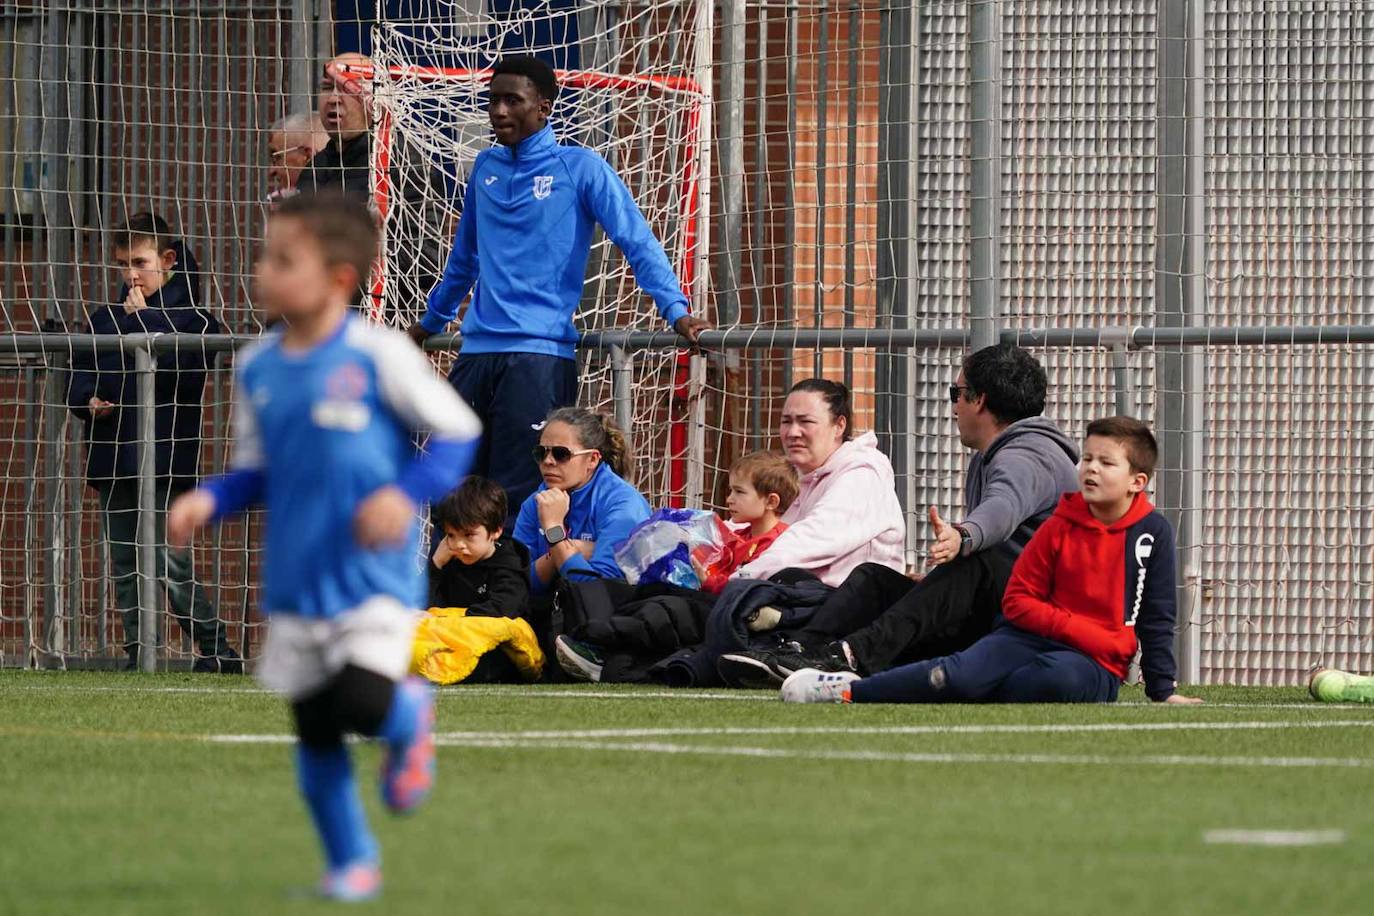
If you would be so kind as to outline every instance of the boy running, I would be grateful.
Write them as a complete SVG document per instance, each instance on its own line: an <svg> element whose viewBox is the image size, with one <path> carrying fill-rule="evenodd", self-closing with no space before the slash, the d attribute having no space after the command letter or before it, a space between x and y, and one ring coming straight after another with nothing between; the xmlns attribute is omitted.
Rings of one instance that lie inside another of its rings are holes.
<svg viewBox="0 0 1374 916"><path fill-rule="evenodd" d="M434 775L433 698L421 681L405 679L423 586L418 566L418 505L451 490L470 462L481 425L416 348L399 332L368 325L348 312L370 270L378 239L374 221L363 206L340 195L300 195L284 201L268 222L264 251L257 265L257 294L269 315L285 326L240 353L236 370L235 445L230 472L179 498L168 513L168 540L185 545L197 528L259 503L266 507L261 600L271 623L258 671L259 680L291 701L298 736L297 763L300 786L329 863L319 891L339 901L368 899L380 891L379 854L365 819L343 738L349 732L381 739L388 747L380 780L383 800L394 813L410 811L428 794ZM429 432L425 454L416 454L412 436Z"/></svg>

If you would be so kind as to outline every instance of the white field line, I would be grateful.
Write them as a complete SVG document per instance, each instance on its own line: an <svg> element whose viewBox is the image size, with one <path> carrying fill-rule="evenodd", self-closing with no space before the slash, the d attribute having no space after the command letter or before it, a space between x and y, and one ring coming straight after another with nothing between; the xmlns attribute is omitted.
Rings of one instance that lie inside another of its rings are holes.
<svg viewBox="0 0 1374 916"><path fill-rule="evenodd" d="M1374 719L1296 722L1277 721L1039 724L937 725L892 726L702 727L514 731L510 732L446 732L436 734L436 738L459 740L478 740L489 738L521 740L646 738L667 737L740 736L865 735L898 735L1066 734L1072 733L1259 730L1306 728L1374 728Z"/></svg>
<svg viewBox="0 0 1374 916"><path fill-rule="evenodd" d="M1374 768L1374 759L1362 758L1205 756L1171 755L1147 755L1125 756L1091 755L946 753L921 753L853 750L791 749L739 746L688 745L657 742L535 741L514 739L438 741L443 746L502 749L599 751L698 756L930 764L1015 764L1121 766L1125 765L1164 766L1322 768Z"/></svg>
<svg viewBox="0 0 1374 916"><path fill-rule="evenodd" d="M737 746L690 745L661 742L638 742L524 739L489 734L479 739L437 734L436 743L441 746L475 749L558 750L700 756L922 764L1067 765L1107 766L1183 766L1243 768L1332 768L1347 769L1374 768L1374 759L1361 758L1208 756L1170 755L1146 755L1124 756L1093 755L955 753L927 753L856 750L795 749ZM219 743L246 744L282 744L294 742L294 737L286 735L207 735L207 740Z"/></svg>
<svg viewBox="0 0 1374 916"><path fill-rule="evenodd" d="M1284 847L1330 845L1344 843L1347 837L1345 831L1336 829L1316 830L1260 830L1238 829L1218 829L1206 831L1203 835L1203 842L1207 844L1226 845L1254 845L1272 847Z"/></svg>

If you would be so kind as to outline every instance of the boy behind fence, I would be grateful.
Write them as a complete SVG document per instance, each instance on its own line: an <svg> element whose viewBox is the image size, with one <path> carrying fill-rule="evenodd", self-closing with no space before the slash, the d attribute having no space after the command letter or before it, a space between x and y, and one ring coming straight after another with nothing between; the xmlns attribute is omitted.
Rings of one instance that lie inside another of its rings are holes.
<svg viewBox="0 0 1374 916"><path fill-rule="evenodd" d="M139 514L138 452L140 435L138 384L133 355L118 349L76 349L67 400L70 411L85 422L88 437L87 480L99 495L117 606L122 618L130 669L135 667L140 639L156 644L157 634L139 633L140 583L144 576L155 576L166 590L174 618L193 638L199 655L192 670L242 673L239 656L228 644L224 627L204 590L194 580L190 551L169 549L163 541L167 503L196 484L201 440L201 405L208 361L203 346L192 343L158 353L154 386L155 570L140 570L138 546ZM115 230L110 240L111 254L124 279L115 303L94 306L89 315L90 330L95 335L208 334L219 332L219 323L200 303L197 264L183 242L173 237L161 217L139 212Z"/></svg>

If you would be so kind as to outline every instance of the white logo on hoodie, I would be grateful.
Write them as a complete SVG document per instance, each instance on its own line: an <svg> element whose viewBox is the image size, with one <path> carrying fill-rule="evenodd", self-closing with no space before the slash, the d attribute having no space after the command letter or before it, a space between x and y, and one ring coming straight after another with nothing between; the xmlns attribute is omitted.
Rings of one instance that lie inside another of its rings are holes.
<svg viewBox="0 0 1374 916"><path fill-rule="evenodd" d="M550 196L554 176L548 175L542 176L535 176L533 180L533 192L534 198L540 200L545 199Z"/></svg>

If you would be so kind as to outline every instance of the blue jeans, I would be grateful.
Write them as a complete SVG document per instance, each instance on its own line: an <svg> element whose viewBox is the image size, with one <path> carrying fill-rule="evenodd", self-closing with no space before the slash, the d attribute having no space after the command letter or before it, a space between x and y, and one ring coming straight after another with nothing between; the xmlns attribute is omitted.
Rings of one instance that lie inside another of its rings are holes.
<svg viewBox="0 0 1374 916"><path fill-rule="evenodd" d="M900 667L854 682L851 687L852 702L897 703L989 702L1012 703L1115 702L1120 679L1085 654L1056 641L1023 631L1003 621L990 633L965 650L950 655Z"/></svg>
<svg viewBox="0 0 1374 916"><path fill-rule="evenodd" d="M449 374L450 383L483 423L483 438L469 473L492 479L506 491L508 500L507 532L511 531L520 506L538 487L543 479L530 452L538 444L543 421L554 409L575 405L577 394L577 368L576 361L548 355L525 353L504 353L464 355L460 352Z"/></svg>

